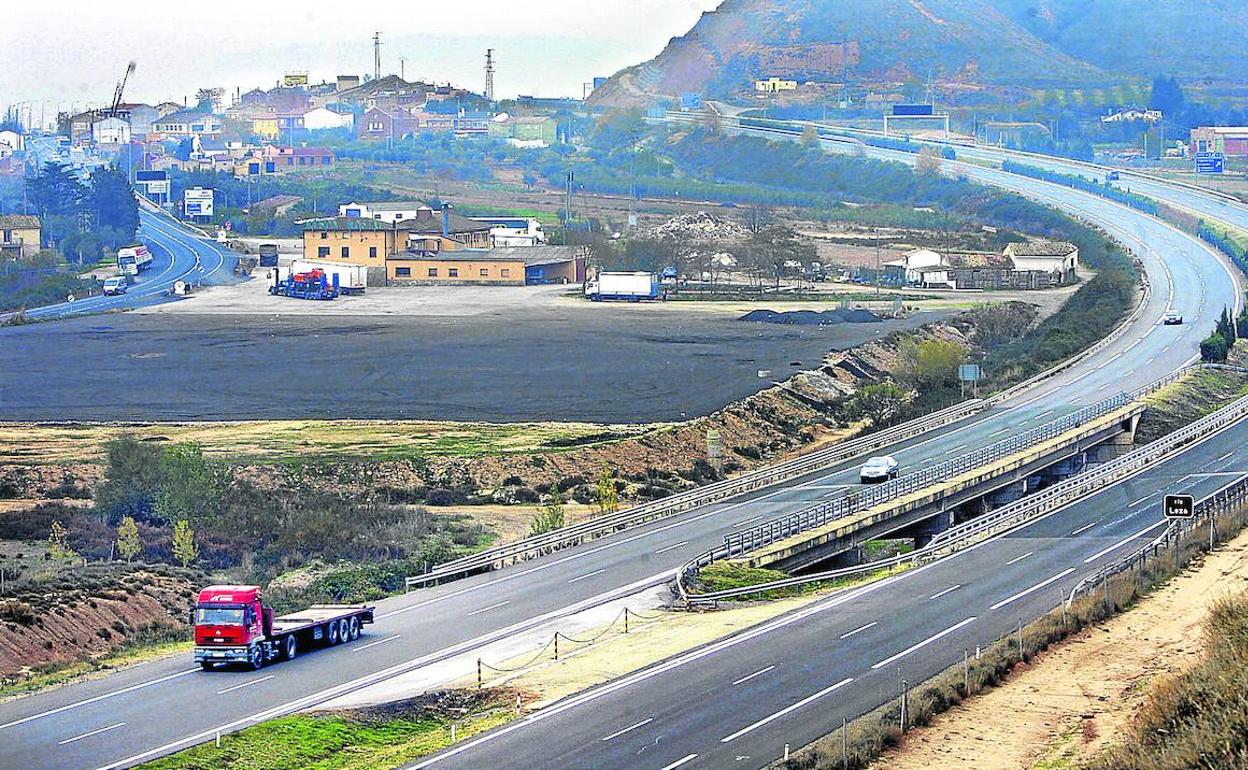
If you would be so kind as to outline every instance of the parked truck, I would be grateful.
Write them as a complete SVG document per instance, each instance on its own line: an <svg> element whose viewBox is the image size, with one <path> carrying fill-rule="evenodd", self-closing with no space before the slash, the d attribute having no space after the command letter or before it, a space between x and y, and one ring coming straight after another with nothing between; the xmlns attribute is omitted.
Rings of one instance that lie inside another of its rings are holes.
<svg viewBox="0 0 1248 770"><path fill-rule="evenodd" d="M323 271L313 270L303 273L289 272L286 278L280 278L279 268L271 268L274 283L267 289L271 295L314 300L333 300L339 295L336 273L331 281Z"/></svg>
<svg viewBox="0 0 1248 770"><path fill-rule="evenodd" d="M278 245L271 243L263 243L258 246L259 267L277 267L279 254Z"/></svg>
<svg viewBox="0 0 1248 770"><path fill-rule="evenodd" d="M260 587L249 585L217 585L204 588L199 592L191 618L194 629L194 659L206 671L219 664L243 664L253 669L259 669L268 662L291 659L318 646L333 646L359 638L362 625L374 622L374 607L367 605L314 605L302 611L275 617L272 608L263 605Z"/></svg>
<svg viewBox="0 0 1248 770"><path fill-rule="evenodd" d="M587 283L584 292L586 297L593 301L612 300L625 300L634 302L642 300L658 299L662 294L658 274L651 272L600 272L595 280Z"/></svg>
<svg viewBox="0 0 1248 770"><path fill-rule="evenodd" d="M327 275L331 283L335 281L333 276L337 276L337 285L341 293L347 294L360 293L364 292L367 286L367 266L323 260L297 259L292 261L290 268L291 273L306 273L318 270Z"/></svg>

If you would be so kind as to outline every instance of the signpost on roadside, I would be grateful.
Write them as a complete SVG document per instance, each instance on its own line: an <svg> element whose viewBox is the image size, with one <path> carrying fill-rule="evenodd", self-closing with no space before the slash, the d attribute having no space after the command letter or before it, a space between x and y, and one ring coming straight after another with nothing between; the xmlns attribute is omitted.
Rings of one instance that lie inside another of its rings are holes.
<svg viewBox="0 0 1248 770"><path fill-rule="evenodd" d="M1224 154L1213 152L1199 152L1194 154L1194 169L1196 173L1205 174L1220 174L1224 172Z"/></svg>
<svg viewBox="0 0 1248 770"><path fill-rule="evenodd" d="M971 382L972 388L972 394L977 397L978 383L982 378L982 370L980 366L976 364L963 364L958 366L958 375L961 387L962 395L965 398L966 390L966 384Z"/></svg>
<svg viewBox="0 0 1248 770"><path fill-rule="evenodd" d="M1168 519L1191 519L1195 517L1194 502L1194 496L1187 494L1166 494L1163 499L1163 514Z"/></svg>

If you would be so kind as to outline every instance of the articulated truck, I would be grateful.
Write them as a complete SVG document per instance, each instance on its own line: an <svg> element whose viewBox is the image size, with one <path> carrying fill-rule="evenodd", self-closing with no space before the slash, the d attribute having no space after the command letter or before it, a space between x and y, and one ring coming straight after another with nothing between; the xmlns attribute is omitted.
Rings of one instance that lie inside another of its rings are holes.
<svg viewBox="0 0 1248 770"><path fill-rule="evenodd" d="M322 646L333 646L359 638L362 625L374 622L374 607L367 605L314 605L302 611L275 617L272 608L263 605L260 587L248 585L217 585L202 588L190 615L194 630L194 659L205 670L210 670L218 664L241 664L257 670L269 662L292 659L303 652Z"/></svg>

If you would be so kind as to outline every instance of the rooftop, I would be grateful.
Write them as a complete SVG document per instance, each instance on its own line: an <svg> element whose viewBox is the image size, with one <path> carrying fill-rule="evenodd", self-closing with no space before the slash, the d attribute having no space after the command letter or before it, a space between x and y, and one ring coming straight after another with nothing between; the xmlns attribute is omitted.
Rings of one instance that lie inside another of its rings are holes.
<svg viewBox="0 0 1248 770"><path fill-rule="evenodd" d="M359 202L353 204L378 212L393 212L424 209L432 209L427 204L421 201L391 201Z"/></svg>
<svg viewBox="0 0 1248 770"><path fill-rule="evenodd" d="M259 201L251 204L250 209L274 209L285 206L292 205L302 202L303 198L299 196L284 194L280 194Z"/></svg>
<svg viewBox="0 0 1248 770"><path fill-rule="evenodd" d="M1006 255L1016 257L1065 257L1078 250L1076 246L1067 242L1039 241L1038 242L1012 243L1006 247Z"/></svg>
<svg viewBox="0 0 1248 770"><path fill-rule="evenodd" d="M31 215L4 215L0 217L0 227L7 229L28 229L40 227L40 221L38 217Z"/></svg>
<svg viewBox="0 0 1248 770"><path fill-rule="evenodd" d="M391 225L371 218L349 217L329 217L304 220L298 223L302 226L304 231L382 231L392 229Z"/></svg>
<svg viewBox="0 0 1248 770"><path fill-rule="evenodd" d="M416 217L404 220L395 225L396 229L406 231L427 234L441 234L443 226L443 212L429 209L417 210ZM483 231L491 230L490 224L473 220L450 211L448 217L447 228L449 233L459 233Z"/></svg>

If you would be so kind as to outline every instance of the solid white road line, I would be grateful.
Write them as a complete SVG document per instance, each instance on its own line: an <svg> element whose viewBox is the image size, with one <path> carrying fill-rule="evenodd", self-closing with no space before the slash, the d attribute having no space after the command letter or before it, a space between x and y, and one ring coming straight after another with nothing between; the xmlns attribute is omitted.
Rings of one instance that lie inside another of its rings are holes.
<svg viewBox="0 0 1248 770"><path fill-rule="evenodd" d="M681 542L665 547L654 552L655 556L656 555L662 554L667 552L684 546L688 544L688 541L681 541Z"/></svg>
<svg viewBox="0 0 1248 770"><path fill-rule="evenodd" d="M573 584L582 580L602 574L606 571L604 568L568 580L568 584Z"/></svg>
<svg viewBox="0 0 1248 770"><path fill-rule="evenodd" d="M1234 450L1232 450L1223 455L1218 458L1213 462L1220 462L1230 457L1234 454Z"/></svg>
<svg viewBox="0 0 1248 770"><path fill-rule="evenodd" d="M510 600L505 600L496 604L467 613L466 617L469 617L495 609L502 607L510 603Z"/></svg>
<svg viewBox="0 0 1248 770"><path fill-rule="evenodd" d="M1006 565L1012 565L1027 558L1031 556L1035 552L1027 552L1006 562Z"/></svg>
<svg viewBox="0 0 1248 770"><path fill-rule="evenodd" d="M655 718L651 717L602 738L601 741L606 742L652 722Z"/></svg>
<svg viewBox="0 0 1248 770"><path fill-rule="evenodd" d="M876 670L888 665L905 656L947 635L952 633L973 622L978 618L976 616L972 616L923 640L900 652L873 665L871 669Z"/></svg>
<svg viewBox="0 0 1248 770"><path fill-rule="evenodd" d="M361 651L377 645L383 644L394 640L400 638L401 634L395 634L395 635L365 644L354 647L354 650Z"/></svg>
<svg viewBox="0 0 1248 770"><path fill-rule="evenodd" d="M1142 530L1108 547L1085 559L1083 563L1088 564L1123 546L1140 537L1160 527L1168 524L1168 521L1162 520L1149 527Z"/></svg>
<svg viewBox="0 0 1248 770"><path fill-rule="evenodd" d="M776 668L776 665L771 665L736 680L730 684L734 686L743 683L768 672Z"/></svg>
<svg viewBox="0 0 1248 770"><path fill-rule="evenodd" d="M1092 522L1075 530L1070 533L1071 536L1075 536L1080 534L1096 526L1097 522Z"/></svg>
<svg viewBox="0 0 1248 770"><path fill-rule="evenodd" d="M92 731L64 740L58 742L58 745L64 745L78 741L98 734L116 729L125 726L126 722L120 722L113 725Z"/></svg>
<svg viewBox="0 0 1248 770"><path fill-rule="evenodd" d="M757 521L765 517L762 515L758 515L736 523L730 526L734 528L740 527Z"/></svg>
<svg viewBox="0 0 1248 770"><path fill-rule="evenodd" d="M275 675L269 675L264 677L226 688L217 692L218 695L227 693L264 682L273 679Z"/></svg>
<svg viewBox="0 0 1248 770"><path fill-rule="evenodd" d="M1151 498L1153 494L1149 494L1134 501L1130 503L1128 507L1133 507Z"/></svg>
<svg viewBox="0 0 1248 770"><path fill-rule="evenodd" d="M721 743L726 743L731 741L790 713L852 682L853 678L846 678L797 702L721 739Z"/></svg>
<svg viewBox="0 0 1248 770"><path fill-rule="evenodd" d="M944 596L957 590L962 587L961 584L959 584L943 590L929 597L929 600L934 600Z"/></svg>
<svg viewBox="0 0 1248 770"><path fill-rule="evenodd" d="M995 610L1005 606L1067 576L1076 570L1073 568L1069 568L1039 583L1016 594L992 605L990 609Z"/></svg>
<svg viewBox="0 0 1248 770"><path fill-rule="evenodd" d="M0 729L16 726L36 719L56 714L75 708L157 684L194 673L199 672L200 668L198 667L169 675L83 700L72 703L53 709L35 714L0 725Z"/></svg>
<svg viewBox="0 0 1248 770"><path fill-rule="evenodd" d="M878 621L874 621L867 624L840 635L839 639L843 640L875 626L878 625Z"/></svg>
<svg viewBox="0 0 1248 770"><path fill-rule="evenodd" d="M673 770L697 758L698 754L694 753L695 754L690 754L660 769L662 770Z"/></svg>

